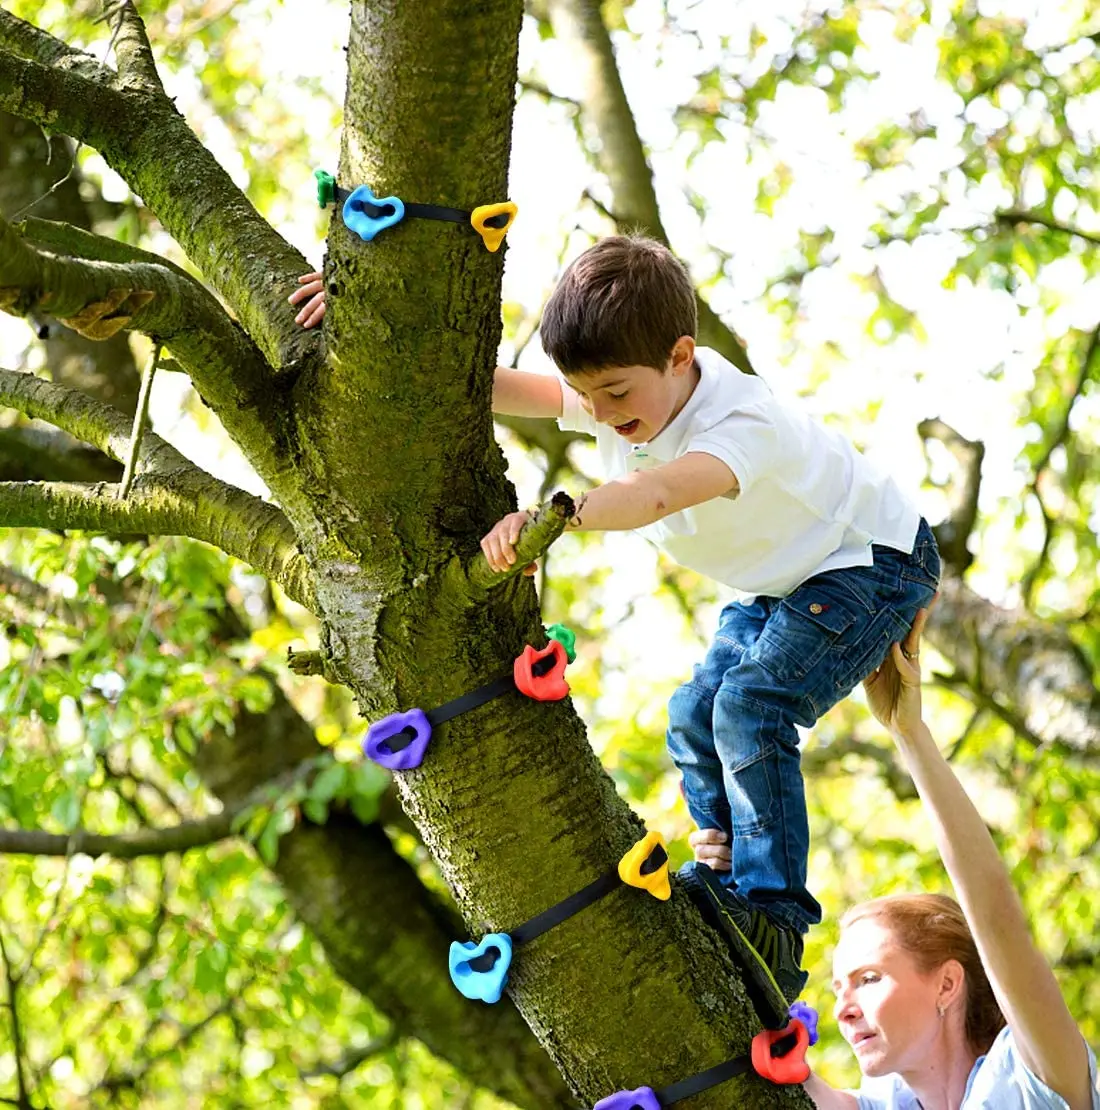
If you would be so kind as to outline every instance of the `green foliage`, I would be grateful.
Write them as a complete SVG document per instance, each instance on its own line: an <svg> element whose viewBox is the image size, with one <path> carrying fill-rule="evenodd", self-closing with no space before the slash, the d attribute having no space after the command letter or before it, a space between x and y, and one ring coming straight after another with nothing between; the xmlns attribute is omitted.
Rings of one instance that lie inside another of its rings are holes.
<svg viewBox="0 0 1100 1110"><path fill-rule="evenodd" d="M443 1106L465 1088L460 1078L428 1054L387 1043L387 1023L329 968L319 943L299 924L268 867L277 859L280 838L301 820L323 823L334 806L346 807L363 823L374 820L389 777L372 763L346 761L348 745L341 743L237 817L234 837L185 854L133 860L0 855L0 930L18 979L17 1003L36 1090L52 1107L112 1107L270 1105L370 1107L403 1105L403 1088L441 1092L428 1106ZM213 733L233 729L239 712L262 713L270 704L277 661L252 646L248 630L227 608L243 599L230 559L198 543L170 539L148 544L10 531L0 541L0 560L52 588L36 611L3 609L7 623L0 641L0 711L5 741L0 747L0 827L113 834L194 819L212 807L190 762ZM318 683L295 682L299 695L320 694L319 728L332 737L350 713L345 696L331 700ZM374 1040L382 1045L359 1070L339 1062ZM475 1101L487 1109L496 1103L486 1096Z"/></svg>

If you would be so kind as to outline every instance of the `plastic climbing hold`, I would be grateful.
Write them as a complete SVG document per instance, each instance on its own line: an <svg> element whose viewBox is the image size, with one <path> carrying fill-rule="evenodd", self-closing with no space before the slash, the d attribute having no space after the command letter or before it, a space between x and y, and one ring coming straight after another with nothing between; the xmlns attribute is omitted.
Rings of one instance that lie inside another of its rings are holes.
<svg viewBox="0 0 1100 1110"><path fill-rule="evenodd" d="M470 223L473 228L482 238L487 249L491 252L497 251L514 220L518 210L513 202L501 202L475 207L470 215Z"/></svg>
<svg viewBox="0 0 1100 1110"><path fill-rule="evenodd" d="M556 623L549 626L546 631L548 637L561 643L566 653L568 663L572 664L576 658L575 644L577 635L564 624Z"/></svg>
<svg viewBox="0 0 1100 1110"><path fill-rule="evenodd" d="M641 1087L631 1091L620 1091L599 1101L595 1106L593 1110L661 1110L661 1104L655 1092L649 1087Z"/></svg>
<svg viewBox="0 0 1100 1110"><path fill-rule="evenodd" d="M559 701L569 693L569 687L564 677L564 672L568 661L564 647L558 640L553 639L543 648L539 650L528 644L521 655L516 658L513 669L513 678L516 688L525 695L537 701Z"/></svg>
<svg viewBox="0 0 1100 1110"><path fill-rule="evenodd" d="M394 713L369 726L363 746L364 755L380 765L392 770L406 770L418 766L422 761L432 733L431 725L426 714L421 709L415 708L407 711Z"/></svg>
<svg viewBox="0 0 1100 1110"><path fill-rule="evenodd" d="M401 199L395 196L376 198L368 185L360 185L351 192L344 204L343 211L343 221L347 227L365 241L371 241L381 231L401 221L405 214L405 207Z"/></svg>
<svg viewBox="0 0 1100 1110"><path fill-rule="evenodd" d="M618 874L623 883L645 890L661 900L668 900L672 894L669 876L669 860L664 836L659 831L650 831L625 853L618 865Z"/></svg>
<svg viewBox="0 0 1100 1110"><path fill-rule="evenodd" d="M809 1044L809 1031L800 1019L794 1017L784 1030L763 1030L753 1038L751 1049L752 1066L760 1076L775 1084L796 1084L805 1082L811 1073L804 1057ZM788 1041L793 1034L795 1040L787 1047L780 1042Z"/></svg>
<svg viewBox="0 0 1100 1110"><path fill-rule="evenodd" d="M317 198L319 207L324 208L329 204L336 201L336 181L333 175L322 169L316 169L313 174L316 180Z"/></svg>
<svg viewBox="0 0 1100 1110"><path fill-rule="evenodd" d="M814 1046L818 1040L818 1027L819 1015L815 1008L799 999L790 1006L789 1014L792 1019L797 1018L806 1026L809 1037L809 1046Z"/></svg>
<svg viewBox="0 0 1100 1110"><path fill-rule="evenodd" d="M452 981L461 994L470 999L493 1003L499 1001L506 983L512 957L513 946L511 937L504 933L489 933L479 943L452 941L449 951L448 965Z"/></svg>

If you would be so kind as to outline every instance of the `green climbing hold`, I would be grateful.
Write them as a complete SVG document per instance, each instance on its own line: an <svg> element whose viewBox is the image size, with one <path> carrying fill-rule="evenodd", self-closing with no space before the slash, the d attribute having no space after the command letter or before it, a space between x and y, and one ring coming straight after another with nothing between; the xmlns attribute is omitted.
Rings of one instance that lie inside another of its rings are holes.
<svg viewBox="0 0 1100 1110"><path fill-rule="evenodd" d="M336 202L336 182L334 176L323 169L318 169L313 172L317 183L317 198L319 207L324 208L330 203Z"/></svg>
<svg viewBox="0 0 1100 1110"><path fill-rule="evenodd" d="M561 643L565 651L568 663L573 663L576 657L575 646L576 637L574 631L559 623L555 623L546 629L548 637Z"/></svg>

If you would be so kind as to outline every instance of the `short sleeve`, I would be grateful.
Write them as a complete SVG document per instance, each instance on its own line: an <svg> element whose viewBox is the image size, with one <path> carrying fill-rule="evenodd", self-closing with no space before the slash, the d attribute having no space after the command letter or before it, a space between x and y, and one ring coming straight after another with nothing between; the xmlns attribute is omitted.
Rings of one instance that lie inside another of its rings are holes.
<svg viewBox="0 0 1100 1110"><path fill-rule="evenodd" d="M1063 1097L1053 1090L1027 1067L1017 1048L1013 1037L1004 1029L998 1037L998 1042L1003 1041L998 1061L998 1072L992 1077L993 1081L1012 1082L1018 1087L1023 1097L1023 1105L1030 1110L1068 1110L1068 1105ZM1086 1050L1092 1100L1092 1110L1100 1110L1100 1087L1098 1083L1096 1057L1086 1042ZM991 1058L997 1046L997 1041L990 1053Z"/></svg>
<svg viewBox="0 0 1100 1110"><path fill-rule="evenodd" d="M779 473L785 456L782 450L780 430L767 407L755 406L728 414L715 424L693 435L686 445L685 452L700 452L712 455L726 464L736 477L742 495L764 475Z"/></svg>
<svg viewBox="0 0 1100 1110"><path fill-rule="evenodd" d="M559 428L563 431L579 432L595 436L597 432L598 424L588 411L583 408L577 393L566 381L561 380L562 404L562 414L557 421Z"/></svg>

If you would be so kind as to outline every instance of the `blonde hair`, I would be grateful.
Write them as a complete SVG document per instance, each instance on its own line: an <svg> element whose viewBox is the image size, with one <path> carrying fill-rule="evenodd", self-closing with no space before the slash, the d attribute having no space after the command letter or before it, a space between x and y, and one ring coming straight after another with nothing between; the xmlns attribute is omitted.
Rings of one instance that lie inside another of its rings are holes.
<svg viewBox="0 0 1100 1110"><path fill-rule="evenodd" d="M987 1052L996 1036L1006 1023L986 974L966 918L957 902L946 895L923 893L884 896L861 903L848 910L840 920L841 930L863 919L877 920L888 928L897 944L913 958L921 972L926 974L955 959L963 968L965 975L966 1036L971 1047L979 1055Z"/></svg>

